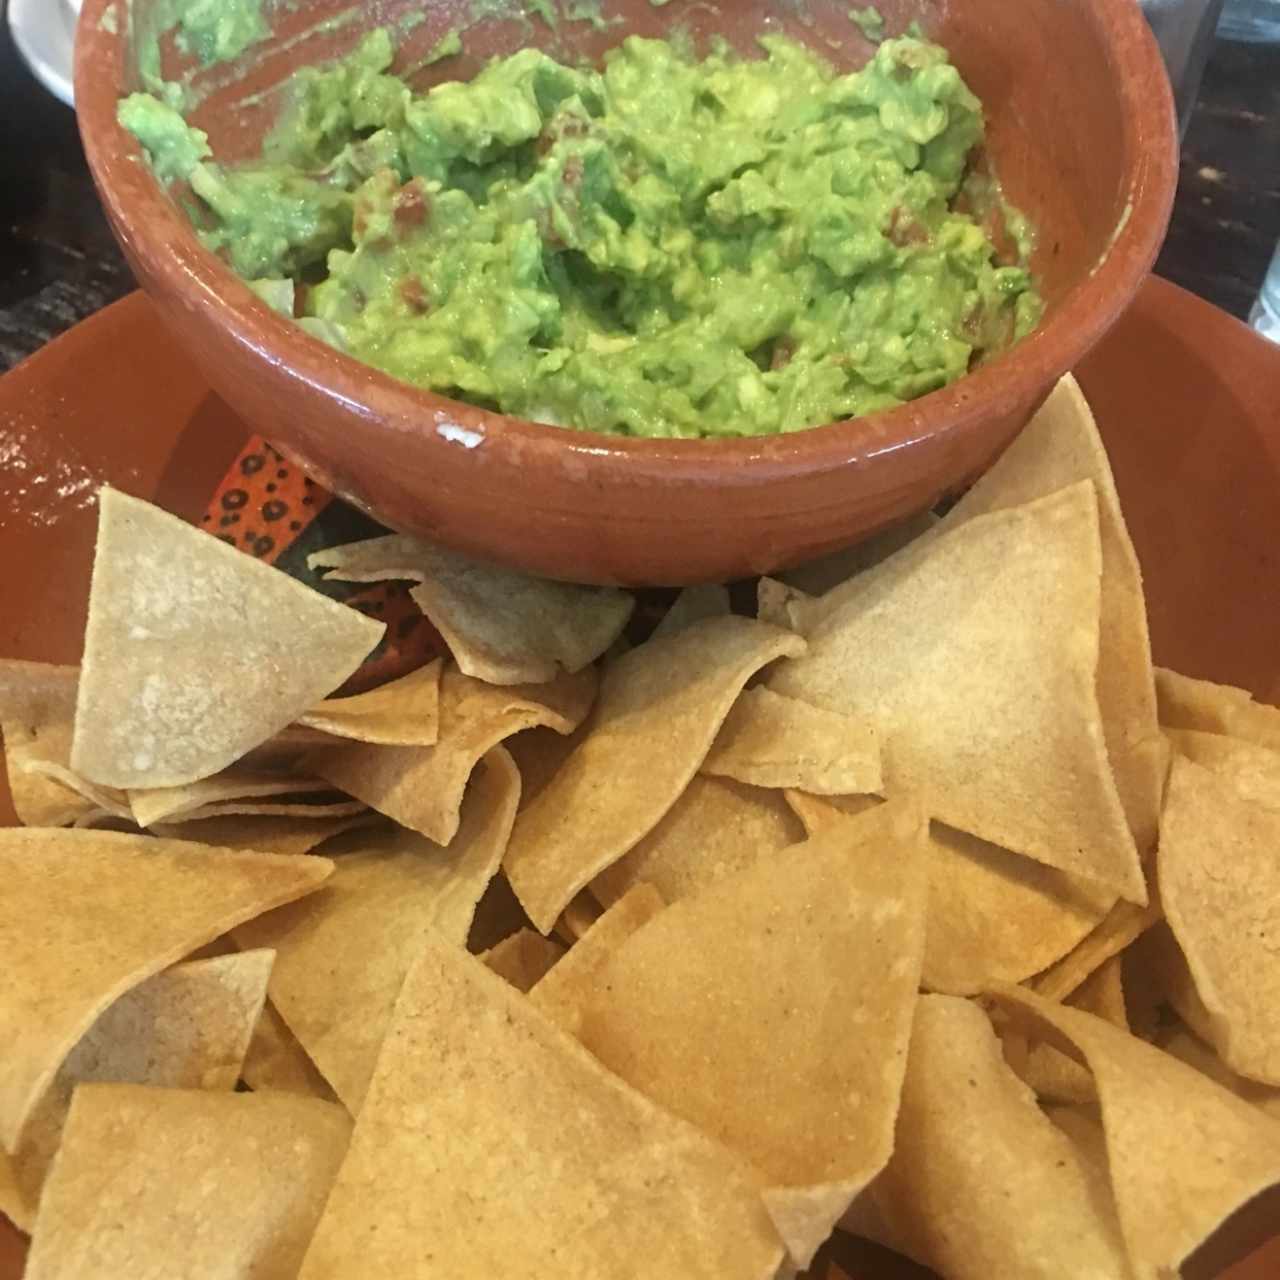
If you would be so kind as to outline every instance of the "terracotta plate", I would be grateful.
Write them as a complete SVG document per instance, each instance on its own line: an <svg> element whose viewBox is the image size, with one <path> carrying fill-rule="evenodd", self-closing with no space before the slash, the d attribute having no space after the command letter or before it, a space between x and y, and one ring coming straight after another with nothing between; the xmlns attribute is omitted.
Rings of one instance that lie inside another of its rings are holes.
<svg viewBox="0 0 1280 1280"><path fill-rule="evenodd" d="M1280 353L1231 318L1168 283L1152 279L1127 317L1079 371L1108 443L1124 505L1145 570L1156 659L1188 673L1246 686L1265 700L1280 701L1280 403ZM104 480L154 500L188 518L198 520L250 433L210 392L190 362L166 337L149 305L139 293L110 308L53 343L0 382L0 655L63 662L78 661L90 573L95 521L92 494ZM1221 1271L1267 1234L1249 1222L1223 1231L1185 1271L1190 1280L1226 1274L1233 1280L1260 1280L1280 1273L1280 1238L1225 1274ZM852 1280L925 1274L850 1243L833 1252ZM23 1242L0 1217L0 1280L18 1280ZM14 821L0 775L0 823ZM813 1273L826 1277L826 1260Z"/></svg>

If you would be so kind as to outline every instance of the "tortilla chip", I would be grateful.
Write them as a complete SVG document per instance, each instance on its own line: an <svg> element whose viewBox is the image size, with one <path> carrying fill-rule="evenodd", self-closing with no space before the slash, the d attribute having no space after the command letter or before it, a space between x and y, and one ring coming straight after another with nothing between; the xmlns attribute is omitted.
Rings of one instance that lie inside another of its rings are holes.
<svg viewBox="0 0 1280 1280"><path fill-rule="evenodd" d="M77 824L89 818L90 814L104 813L122 820L133 821L126 794L122 791L90 782L67 766L56 761L28 757L18 765L19 771L34 775L78 796L90 807L75 820Z"/></svg>
<svg viewBox="0 0 1280 1280"><path fill-rule="evenodd" d="M566 945L571 946L579 940L594 926L604 913L603 908L588 889L584 889L568 903L556 922L553 931Z"/></svg>
<svg viewBox="0 0 1280 1280"><path fill-rule="evenodd" d="M525 687L497 687L474 679L449 666L442 677L439 740L433 747L390 747L356 744L316 752L308 758L306 766L341 790L437 844L448 845L457 833L464 791L478 761L506 738L538 724L564 734L571 733L586 716L595 693L596 676L590 669L540 685Z"/></svg>
<svg viewBox="0 0 1280 1280"><path fill-rule="evenodd" d="M305 798L290 798L279 801L258 803L235 801L205 805L191 811L175 824L180 829L186 822L198 822L213 818L244 817L306 818L312 820L347 820L367 814L367 807L360 801L338 801L330 803L308 803Z"/></svg>
<svg viewBox="0 0 1280 1280"><path fill-rule="evenodd" d="M733 612L728 588L718 583L684 588L676 598L653 632L653 638L663 638L675 634L695 622L725 615Z"/></svg>
<svg viewBox="0 0 1280 1280"><path fill-rule="evenodd" d="M264 1000L273 957L271 952L258 951L190 962L162 971L126 993L106 1009L71 1052L29 1118L21 1144L12 1157L12 1165L25 1202L34 1207L59 1144L75 1087L89 1081L231 1091L236 1085L249 1041ZM17 1223L30 1232L31 1221Z"/></svg>
<svg viewBox="0 0 1280 1280"><path fill-rule="evenodd" d="M1280 1089L1260 1084L1237 1075L1226 1066L1212 1048L1186 1027L1180 1025L1164 1033L1157 1043L1157 1047L1195 1069L1246 1102L1258 1108L1271 1119L1280 1121Z"/></svg>
<svg viewBox="0 0 1280 1280"><path fill-rule="evenodd" d="M669 904L707 887L724 876L743 869L802 840L804 833L779 793L701 775L695 777L661 821L626 855L599 873L591 882L591 892L605 907L617 902L633 885L651 883Z"/></svg>
<svg viewBox="0 0 1280 1280"><path fill-rule="evenodd" d="M182 1274L220 1280L254 1276L274 1280L294 1276L348 1144L351 1119L336 1105L282 1094L246 1094L148 1088L134 1085L90 1084L76 1090L62 1148L42 1198L26 1272L27 1280L65 1280L86 1275L132 1277Z"/></svg>
<svg viewBox="0 0 1280 1280"><path fill-rule="evenodd" d="M1265 748L1280 751L1280 709L1254 702L1252 695L1245 690L1184 676L1162 668L1156 668L1156 685L1160 724L1167 728L1193 730L1226 735L1244 740Z"/></svg>
<svg viewBox="0 0 1280 1280"><path fill-rule="evenodd" d="M214 776L185 786L131 791L126 794L132 817L139 827L151 828L160 823L179 823L196 811L229 801L321 792L329 789L329 784L320 780L268 774L257 774L233 767Z"/></svg>
<svg viewBox="0 0 1280 1280"><path fill-rule="evenodd" d="M344 682L382 637L385 626L312 590L301 583L146 502L104 487L99 495L100 519L71 758L72 768L91 782L122 788L180 786L217 773L297 719Z"/></svg>
<svg viewBox="0 0 1280 1280"><path fill-rule="evenodd" d="M1158 872L1166 917L1189 966L1194 985L1208 1018L1206 1036L1232 1071L1261 1083L1280 1085L1280 818L1280 811L1243 798L1230 780L1183 759L1174 760L1158 852Z"/></svg>
<svg viewBox="0 0 1280 1280"><path fill-rule="evenodd" d="M27 768L34 761L69 766L79 668L0 659L0 727L14 812L23 825L38 827L66 826L94 808L93 802L48 775Z"/></svg>
<svg viewBox="0 0 1280 1280"><path fill-rule="evenodd" d="M309 568L332 570L328 577L347 581L370 582L393 579L419 582L411 596L447 643L462 672L489 683L510 685L547 682L560 672L577 673L603 654L621 633L634 609L634 597L617 589L571 585L540 578L470 557L414 537L394 535L317 552L308 558Z"/></svg>
<svg viewBox="0 0 1280 1280"><path fill-rule="evenodd" d="M233 931L239 945L275 947L278 958L269 988L271 1001L343 1104L358 1114L399 989L421 949L424 933L435 931L458 948L465 945L477 902L497 869L514 820L519 791L518 776L508 754L495 747L477 771L464 804L462 825L448 850L404 829L353 833L362 851L340 854L327 889L304 903L259 917Z"/></svg>
<svg viewBox="0 0 1280 1280"><path fill-rule="evenodd" d="M0 914L0 1042L6 1046L0 1061L0 1145L14 1152L27 1119L68 1053L107 1007L134 986L246 919L315 890L334 869L327 859L239 853L180 842L111 833L24 829L0 831L0 884L4 885L3 910Z"/></svg>
<svg viewBox="0 0 1280 1280"><path fill-rule="evenodd" d="M765 1204L797 1265L806 1266L851 1202L888 1160L924 945L925 878L920 849L925 819L913 806L894 801L862 816L833 823L815 837L667 908L616 949L596 984L585 985L579 1023L581 1041L609 1068L661 1105L688 1120L747 1159L763 1175Z"/></svg>
<svg viewBox="0 0 1280 1280"><path fill-rule="evenodd" d="M406 980L350 1147L298 1280L344 1280L357 1275L414 1275L422 1272L424 1242L429 1242L431 1272L443 1276L503 1275L517 1258L527 1280L624 1276L631 1280L772 1280L783 1252L759 1203L757 1184L729 1152L625 1086L481 962L438 938L428 935L419 961Z"/></svg>
<svg viewBox="0 0 1280 1280"><path fill-rule="evenodd" d="M746 618L729 616L696 623L672 636L643 644L612 663L604 674L595 713L582 742L533 803L519 815L504 865L511 884L534 925L546 933L569 901L594 877L634 847L670 810L697 771L748 678L776 658L802 653L805 643L796 636Z"/></svg>
<svg viewBox="0 0 1280 1280"><path fill-rule="evenodd" d="M571 1034L578 1034L582 1008L596 993L603 982L611 958L624 942L664 909L663 897L651 885L641 884L630 890L596 921L569 950L564 957L529 993L532 1004Z"/></svg>
<svg viewBox="0 0 1280 1280"><path fill-rule="evenodd" d="M1082 986L1088 978L1113 957L1119 955L1137 939L1161 919L1163 914L1161 903L1153 896L1147 906L1139 907L1127 902L1118 902L1097 925L1072 951L1031 980L1028 986L1049 1001L1061 1001Z"/></svg>
<svg viewBox="0 0 1280 1280"><path fill-rule="evenodd" d="M280 1091L336 1102L338 1098L301 1046L270 1001L264 1004L247 1049L241 1071L241 1079L254 1091Z"/></svg>
<svg viewBox="0 0 1280 1280"><path fill-rule="evenodd" d="M492 970L518 990L526 994L545 977L566 954L566 949L558 943L524 927L481 954L480 959Z"/></svg>
<svg viewBox="0 0 1280 1280"><path fill-rule="evenodd" d="M881 1239L952 1280L989 1280L993 1277L1087 1277L1128 1280L1131 1274L1104 1167L1096 1168L1046 1116L1003 1060L999 1042L984 1012L969 1001L931 994L920 998L915 1014L892 1159L867 1192L883 1225Z"/></svg>
<svg viewBox="0 0 1280 1280"><path fill-rule="evenodd" d="M813 794L833 795L878 792L882 786L880 742L872 723L780 695L764 686L746 690L735 703L702 766L702 772L765 788L797 788Z"/></svg>
<svg viewBox="0 0 1280 1280"><path fill-rule="evenodd" d="M761 577L757 584L757 616L760 621L803 634L808 622L808 617L805 610L816 603L815 598L781 581L768 577Z"/></svg>
<svg viewBox="0 0 1280 1280"><path fill-rule="evenodd" d="M918 794L934 819L1144 902L1146 885L1108 760L1095 686L1101 565L1095 492L1087 480L1037 502L970 520L933 539L920 555L913 547L859 577L859 591L811 631L808 655L780 665L768 681L774 690L838 711L868 717L881 732L886 790L891 794Z"/></svg>
<svg viewBox="0 0 1280 1280"><path fill-rule="evenodd" d="M852 545L778 574L780 582L812 597L822 596L859 574L887 559L934 528L939 522L933 511L925 511L906 519Z"/></svg>
<svg viewBox="0 0 1280 1280"><path fill-rule="evenodd" d="M1063 957L1102 920L1116 899L1113 893L934 821L924 845L929 891L928 920L921 984L926 990L953 995L975 995L995 981L1021 982ZM811 834L843 812L856 814L881 803L877 797L832 797L825 800L790 791L787 798Z"/></svg>
<svg viewBox="0 0 1280 1280"><path fill-rule="evenodd" d="M1238 793L1247 800L1280 810L1280 752L1243 739L1220 734L1191 730L1169 729L1165 733L1174 751L1185 758L1231 781Z"/></svg>
<svg viewBox="0 0 1280 1280"><path fill-rule="evenodd" d="M398 746L431 746L438 740L440 679L444 664L442 659L436 659L418 670L360 695L327 700L299 718L299 725L342 738L376 744Z"/></svg>
<svg viewBox="0 0 1280 1280"><path fill-rule="evenodd" d="M1027 1030L1082 1060L1094 1077L1101 1108L1111 1180L1121 1227L1134 1270L1141 1275L1174 1275L1182 1262L1232 1213L1259 1192L1280 1180L1280 1124L1270 1124L1256 1109L1167 1054L1089 1014L1051 1003L1020 987L1002 986L992 993L998 1004Z"/></svg>
<svg viewBox="0 0 1280 1280"><path fill-rule="evenodd" d="M183 821L179 824L160 824L151 829L158 836L237 850L281 854L303 854L311 852L333 837L367 821L367 811L333 817L313 817L299 806L288 816L231 815ZM307 816L292 816L304 812Z"/></svg>

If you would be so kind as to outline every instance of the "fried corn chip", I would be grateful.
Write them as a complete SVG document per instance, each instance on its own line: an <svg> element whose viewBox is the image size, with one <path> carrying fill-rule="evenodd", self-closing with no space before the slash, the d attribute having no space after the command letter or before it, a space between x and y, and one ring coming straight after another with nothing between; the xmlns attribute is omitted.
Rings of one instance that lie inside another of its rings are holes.
<svg viewBox="0 0 1280 1280"><path fill-rule="evenodd" d="M572 946L584 936L598 921L604 913L601 904L594 898L589 889L583 889L569 902L557 920L553 932L567 945Z"/></svg>
<svg viewBox="0 0 1280 1280"><path fill-rule="evenodd" d="M269 816L237 814L184 820L181 824L159 824L151 829L158 836L189 841L221 848L279 854L303 854L311 852L333 837L370 820L367 811L325 817L313 817L310 810L298 806L287 816Z"/></svg>
<svg viewBox="0 0 1280 1280"><path fill-rule="evenodd" d="M779 666L768 681L776 691L835 710L868 717L882 733L886 789L891 793L918 794L937 820L1143 902L1147 895L1137 851L1111 774L1095 686L1101 568L1096 497L1091 482L1083 481L1043 500L971 519L933 539L921 554L911 548L858 578L859 590L810 633L808 654Z"/></svg>
<svg viewBox="0 0 1280 1280"><path fill-rule="evenodd" d="M375 744L395 746L431 746L438 740L440 680L444 665L443 659L436 659L420 669L365 693L349 697L329 699L299 718L299 725L337 737Z"/></svg>
<svg viewBox="0 0 1280 1280"><path fill-rule="evenodd" d="M442 636L463 673L494 684L530 684L553 680L559 671L578 672L602 655L622 632L635 606L631 594L614 589L571 585L535 577L458 553L417 538L395 535L317 552L308 559L310 568L330 570L331 578L361 582L397 579L420 583L410 594Z"/></svg>
<svg viewBox="0 0 1280 1280"><path fill-rule="evenodd" d="M517 1257L525 1280L586 1276L599 1280L774 1280L783 1252L760 1205L756 1181L727 1151L624 1085L479 960L437 938L427 937L420 960L404 984L352 1142L298 1280L345 1280L354 1275L410 1275L419 1273L427 1240L432 1271L443 1276L503 1274Z"/></svg>
<svg viewBox="0 0 1280 1280"><path fill-rule="evenodd" d="M780 582L812 597L820 597L868 569L873 567L926 534L938 524L938 518L930 510L910 517L852 545L778 574Z"/></svg>
<svg viewBox="0 0 1280 1280"><path fill-rule="evenodd" d="M654 638L662 638L674 634L695 622L729 614L732 610L728 589L719 583L683 588L652 634Z"/></svg>
<svg viewBox="0 0 1280 1280"><path fill-rule="evenodd" d="M1165 1033L1156 1043L1160 1049L1197 1070L1250 1104L1257 1107L1270 1118L1280 1122L1280 1088L1262 1085L1237 1075L1226 1066L1211 1047L1186 1027L1179 1025Z"/></svg>
<svg viewBox="0 0 1280 1280"><path fill-rule="evenodd" d="M126 794L132 817L139 827L151 828L160 823L179 824L192 813L225 802L321 792L330 789L328 783L314 779L251 773L234 767L214 776L185 786L131 791Z"/></svg>
<svg viewBox="0 0 1280 1280"><path fill-rule="evenodd" d="M522 928L482 953L480 958L487 966L518 990L526 994L545 977L566 954L566 949L558 943L528 928Z"/></svg>
<svg viewBox="0 0 1280 1280"><path fill-rule="evenodd" d="M336 1102L337 1097L274 1007L267 1001L263 1006L249 1043L241 1070L241 1079L254 1091L280 1091Z"/></svg>
<svg viewBox="0 0 1280 1280"><path fill-rule="evenodd" d="M1241 796L1256 803L1280 809L1280 752L1243 739L1203 731L1171 729L1165 732L1172 747L1179 755L1230 780Z"/></svg>
<svg viewBox="0 0 1280 1280"><path fill-rule="evenodd" d="M0 664L0 735L3 739L9 785L15 813L22 824L35 827L67 826L94 809L93 802L49 775L28 767L35 762L69 766L78 675L78 668L4 659Z"/></svg>
<svg viewBox="0 0 1280 1280"><path fill-rule="evenodd" d="M0 922L0 1040L6 1047L0 1062L0 1145L14 1152L30 1114L67 1055L104 1010L126 991L242 921L315 890L334 869L328 860L216 850L193 844L110 833L23 829L0 832L0 881L5 887Z"/></svg>
<svg viewBox="0 0 1280 1280"><path fill-rule="evenodd" d="M1113 957L1121 953L1162 918L1163 912L1160 902L1154 897L1146 906L1140 907L1128 902L1117 902L1095 927L1067 954L1033 978L1029 984L1036 993L1051 1001L1061 1001L1081 987L1089 977Z"/></svg>
<svg viewBox="0 0 1280 1280"><path fill-rule="evenodd" d="M319 751L308 758L307 766L334 786L437 844L449 845L458 830L463 797L469 779L479 760L510 736L537 725L547 726L562 734L570 734L586 716L595 693L596 677L592 668L529 687L497 687L469 677L450 666L442 676L439 739L433 747L391 747L355 744Z"/></svg>
<svg viewBox="0 0 1280 1280"><path fill-rule="evenodd" d="M879 737L871 723L781 695L760 685L745 691L731 709L702 767L703 772L763 788L796 788L813 794L836 795L878 792L882 785Z"/></svg>
<svg viewBox="0 0 1280 1280"><path fill-rule="evenodd" d="M1280 709L1256 702L1246 690L1185 676L1159 667L1155 673L1160 724L1169 729L1185 729L1221 734L1251 742L1260 747L1280 751Z"/></svg>
<svg viewBox="0 0 1280 1280"><path fill-rule="evenodd" d="M795 1263L805 1267L854 1198L888 1161L924 946L925 873L920 851L925 819L913 806L894 801L858 818L833 822L810 840L669 907L617 948L579 1013L579 1038L603 1063L656 1102L704 1130L751 1162L765 1180L764 1202Z"/></svg>
<svg viewBox="0 0 1280 1280"><path fill-rule="evenodd" d="M536 927L547 933L570 900L594 877L638 844L673 806L699 768L739 693L753 674L777 658L802 652L805 643L794 635L745 618L730 616L696 623L670 637L643 644L612 663L604 675L593 720L577 748L533 803L519 815L504 866L515 892Z"/></svg>
<svg viewBox="0 0 1280 1280"><path fill-rule="evenodd" d="M88 1276L136 1277L183 1274L213 1280L286 1280L295 1274L348 1143L351 1119L336 1105L282 1094L219 1093L92 1083L77 1090L66 1127L63 1148L42 1197L26 1273L27 1280L65 1280Z"/></svg>
<svg viewBox="0 0 1280 1280"><path fill-rule="evenodd" d="M150 504L105 487L100 494L100 519L71 758L72 768L91 782L121 788L181 786L217 773L306 713L347 679L382 637L385 627Z"/></svg>
<svg viewBox="0 0 1280 1280"><path fill-rule="evenodd" d="M403 829L352 833L361 851L338 854L329 886L309 901L259 917L233 931L239 945L274 947L278 956L270 987L270 1000L341 1101L354 1114L358 1114L397 995L428 931L435 931L458 948L465 945L476 905L498 866L514 820L519 791L518 775L507 753L496 747L484 760L467 792L460 831L447 849Z"/></svg>

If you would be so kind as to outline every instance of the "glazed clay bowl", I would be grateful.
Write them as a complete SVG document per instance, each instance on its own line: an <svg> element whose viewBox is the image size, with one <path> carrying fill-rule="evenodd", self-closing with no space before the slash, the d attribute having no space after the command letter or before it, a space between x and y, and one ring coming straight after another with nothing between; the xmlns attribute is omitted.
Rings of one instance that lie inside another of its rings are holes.
<svg viewBox="0 0 1280 1280"><path fill-rule="evenodd" d="M390 526L546 575L586 582L674 585L770 572L836 548L925 507L979 474L1027 421L1059 376L1073 367L1121 315L1150 269L1167 224L1177 173L1174 114L1160 54L1134 0L888 0L880 5L892 33L914 18L945 47L988 111L988 153L1009 198L1031 217L1040 234L1032 265L1049 309L1036 333L951 386L891 411L798 433L723 441L629 439L564 430L504 416L415 389L329 348L274 313L196 239L186 215L154 180L135 142L116 122L117 99L140 86L134 33L158 7L151 0L85 0L77 52L76 95L88 159L123 250L170 329L228 404L319 480ZM849 19L847 0L739 0L716 7L694 0L603 0L604 27L568 22L555 37L542 24L492 17L471 26L463 57L433 68L414 84L472 75L490 55L559 39L553 53L596 58L630 32L660 35L683 23L698 39L720 32L746 54L763 28L780 29L850 69L863 63L872 49ZM351 21L319 29L324 19L353 10L349 0L272 7L273 37L237 63L197 74L201 102L190 118L209 133L215 157L231 160L252 155L274 116L272 89L299 66L343 53L370 27L413 13L424 16L401 47L399 65L409 66L473 12L469 0L365 0ZM176 49L166 49L168 75L183 69Z"/></svg>

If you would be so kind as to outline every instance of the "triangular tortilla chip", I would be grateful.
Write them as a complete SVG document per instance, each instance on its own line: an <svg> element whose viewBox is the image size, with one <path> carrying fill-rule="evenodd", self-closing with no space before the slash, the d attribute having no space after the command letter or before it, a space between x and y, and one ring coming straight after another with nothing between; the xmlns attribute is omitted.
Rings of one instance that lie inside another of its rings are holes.
<svg viewBox="0 0 1280 1280"><path fill-rule="evenodd" d="M794 635L745 618L730 616L696 623L670 637L643 644L612 663L603 677L595 714L579 746L536 799L519 816L504 866L515 892L536 927L547 933L568 902L597 874L635 846L667 813L695 774L748 678L778 657L802 653L805 643Z"/></svg>
<svg viewBox="0 0 1280 1280"><path fill-rule="evenodd" d="M165 838L180 839L221 848L279 854L303 854L311 852L333 837L370 820L368 813L312 818L309 811L300 808L296 811L308 816L231 815L188 820L176 825L160 824L152 829L155 834Z"/></svg>
<svg viewBox="0 0 1280 1280"><path fill-rule="evenodd" d="M1244 799L1231 780L1177 757L1171 775L1158 852L1158 872L1166 918L1188 963L1197 994L1208 1016L1207 1036L1232 1071L1265 1084L1280 1085L1280 810Z"/></svg>
<svg viewBox="0 0 1280 1280"><path fill-rule="evenodd" d="M1036 993L1051 1001L1061 1001L1075 991L1095 972L1113 957L1121 953L1162 918L1163 909L1155 895L1146 906L1140 907L1128 902L1117 902L1090 932L1068 953L1030 981L1029 985Z"/></svg>
<svg viewBox="0 0 1280 1280"><path fill-rule="evenodd" d="M717 584L709 584L684 588L664 615L653 632L653 637L658 638L673 635L695 622L732 613L730 595L727 587Z"/></svg>
<svg viewBox="0 0 1280 1280"><path fill-rule="evenodd" d="M20 1147L10 1158L27 1205L35 1206L61 1136L74 1089L84 1082L128 1083L181 1088L230 1090L235 1088L250 1039L264 1000L273 957L270 951L256 951L188 962L163 971L134 987L107 1008L69 1054L28 1121ZM18 1224L30 1232L29 1221Z"/></svg>
<svg viewBox="0 0 1280 1280"><path fill-rule="evenodd" d="M424 934L432 929L458 947L464 947L476 905L496 871L514 820L519 791L518 775L508 755L498 747L487 756L468 789L461 827L448 850L406 830L356 832L350 837L362 851L339 854L330 884L307 902L261 916L233 931L239 945L275 947L277 959L269 989L272 1003L341 1100L355 1115L359 1111L400 986L420 951Z"/></svg>
<svg viewBox="0 0 1280 1280"><path fill-rule="evenodd" d="M1087 480L1027 506L977 517L934 539L920 555L912 547L858 578L861 589L810 633L808 655L780 665L768 682L781 693L871 720L881 732L886 790L891 794L918 794L934 818L998 845L1145 902L1146 885L1108 761L1095 684L1101 562L1094 488Z"/></svg>
<svg viewBox="0 0 1280 1280"><path fill-rule="evenodd" d="M783 696L762 685L744 691L730 712L702 766L702 772L763 788L796 788L813 794L838 795L878 792L882 785L880 742L872 723Z"/></svg>
<svg viewBox="0 0 1280 1280"><path fill-rule="evenodd" d="M307 758L307 767L345 793L353 795L377 811L438 844L448 845L457 832L463 795L478 760L508 737L534 726L547 726L562 734L570 734L587 715L595 692L597 679L592 668L539 685L497 687L469 677L450 666L442 676L439 741L432 747L390 747L356 744L318 751Z"/></svg>
<svg viewBox="0 0 1280 1280"><path fill-rule="evenodd" d="M527 928L522 928L482 953L480 959L491 969L518 990L526 994L545 977L566 954L566 949L559 943Z"/></svg>
<svg viewBox="0 0 1280 1280"><path fill-rule="evenodd" d="M132 822L132 815L124 791L90 782L69 767L55 760L28 757L18 764L19 771L35 775L80 797L90 808L76 819L76 825L88 822L92 815L104 813L116 818Z"/></svg>
<svg viewBox="0 0 1280 1280"><path fill-rule="evenodd" d="M762 1173L765 1203L796 1264L805 1267L850 1203L888 1160L923 952L926 884L920 850L925 820L914 807L895 801L855 819L834 822L812 839L667 908L617 948L580 1012L579 1037L605 1065L657 1102L736 1151Z"/></svg>
<svg viewBox="0 0 1280 1280"><path fill-rule="evenodd" d="M337 737L384 745L429 746L438 741L440 680L444 665L442 658L398 679L356 696L326 700L299 719L299 724Z"/></svg>
<svg viewBox="0 0 1280 1280"><path fill-rule="evenodd" d="M921 997L915 1013L892 1160L867 1192L882 1223L882 1239L951 1280L989 1280L993 1277L1089 1277L1093 1280L1130 1280L1131 1273L1107 1179L1039 1109L1033 1096L1007 1066L988 1018L970 1001L934 995Z"/></svg>
<svg viewBox="0 0 1280 1280"><path fill-rule="evenodd" d="M661 821L626 855L599 873L591 882L591 893L607 907L618 900L635 884L651 883L668 903L684 898L728 874L740 870L803 840L803 831L779 793L702 775L695 777Z"/></svg>
<svg viewBox="0 0 1280 1280"><path fill-rule="evenodd" d="M481 962L436 937L427 937L421 958L405 982L352 1142L298 1280L421 1274L425 1247L432 1275L505 1275L516 1258L522 1280L617 1276L635 1280L773 1280L783 1252L760 1205L757 1185L730 1153L623 1084Z"/></svg>
<svg viewBox="0 0 1280 1280"><path fill-rule="evenodd" d="M317 552L308 558L310 568L332 570L329 577L349 581L367 582L394 579L419 582L411 596L440 633L463 673L494 684L529 684L553 680L559 671L578 672L604 653L622 631L634 608L634 596L616 589L572 585L539 578L458 553L417 538L395 535Z"/></svg>
<svg viewBox="0 0 1280 1280"><path fill-rule="evenodd" d="M317 857L292 858L212 849L186 843L110 833L22 829L0 832L0 882L4 887L0 926L0 1067L0 1145L15 1151L25 1122L64 1058L104 1009L132 987L242 921L314 890L332 873L333 863Z"/></svg>
<svg viewBox="0 0 1280 1280"><path fill-rule="evenodd" d="M1258 1193L1280 1180L1280 1124L1271 1123L1255 1108L1168 1055L1092 1015L1044 1000L1021 987L1001 986L992 996L1024 1029L1083 1061L1094 1077L1101 1108L1111 1180L1123 1235L1135 1270L1139 1275L1175 1275L1181 1263L1232 1213Z"/></svg>
<svg viewBox="0 0 1280 1280"><path fill-rule="evenodd" d="M66 826L93 809L93 802L45 773L31 770L29 764L40 762L69 766L79 668L0 659L0 725L11 797L19 821L30 827Z"/></svg>
<svg viewBox="0 0 1280 1280"><path fill-rule="evenodd" d="M246 1052L240 1078L254 1091L280 1091L336 1102L337 1097L274 1007L267 1001L264 1005Z"/></svg>
<svg viewBox="0 0 1280 1280"><path fill-rule="evenodd" d="M1280 752L1243 739L1221 734L1192 730L1168 729L1166 735L1174 751L1189 760L1229 780L1242 798L1280 810Z"/></svg>
<svg viewBox="0 0 1280 1280"><path fill-rule="evenodd" d="M1232 736L1272 750L1280 751L1280 709L1254 702L1252 695L1245 690L1184 676L1166 669L1156 668L1156 685L1160 723L1167 728L1195 730Z"/></svg>
<svg viewBox="0 0 1280 1280"><path fill-rule="evenodd" d="M139 827L151 828L161 823L178 823L199 810L228 801L257 799L295 794L301 795L329 790L331 785L321 780L279 775L259 774L233 767L214 776L185 786L129 791L127 795L133 818Z"/></svg>
<svg viewBox="0 0 1280 1280"><path fill-rule="evenodd" d="M148 503L105 487L100 494L100 517L71 758L72 767L91 782L123 788L179 786L214 775L306 713L347 679L382 637L385 626L314 591L294 579Z"/></svg>
<svg viewBox="0 0 1280 1280"><path fill-rule="evenodd" d="M69 1280L72 1276L134 1277L182 1274L212 1280L237 1280L249 1276L282 1280L295 1274L347 1146L352 1121L338 1105L281 1094L220 1093L93 1083L76 1090L62 1148L42 1198L26 1272L27 1280Z"/></svg>
<svg viewBox="0 0 1280 1280"><path fill-rule="evenodd" d="M780 573L777 580L811 597L819 597L893 555L931 530L940 522L931 510L910 517L850 546Z"/></svg>

